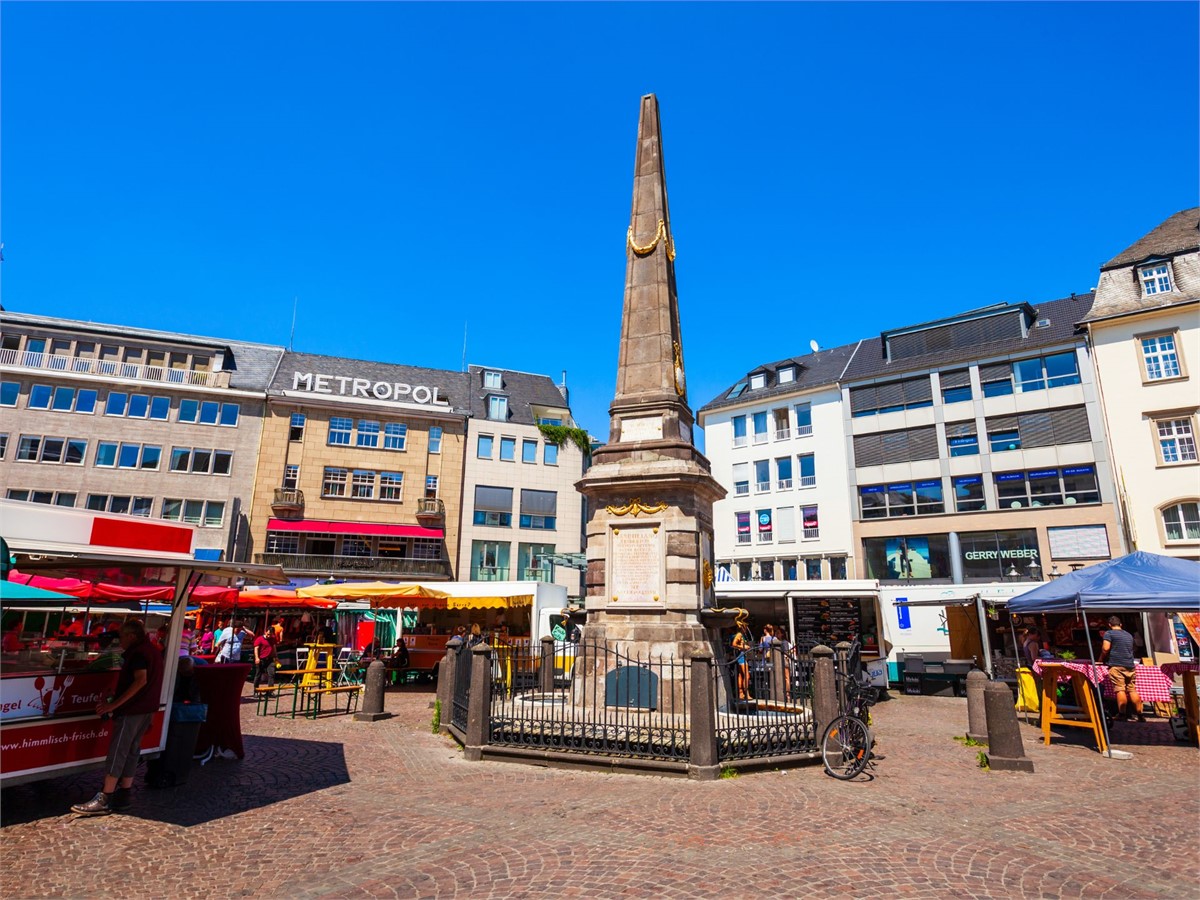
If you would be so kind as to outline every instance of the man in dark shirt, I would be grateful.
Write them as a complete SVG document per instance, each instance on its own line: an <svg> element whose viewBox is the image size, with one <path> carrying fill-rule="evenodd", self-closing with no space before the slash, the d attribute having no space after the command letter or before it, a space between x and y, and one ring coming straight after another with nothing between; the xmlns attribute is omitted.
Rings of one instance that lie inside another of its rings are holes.
<svg viewBox="0 0 1200 900"><path fill-rule="evenodd" d="M1109 678L1117 698L1118 708L1118 721L1133 717L1139 722L1146 722L1145 717L1142 712L1142 702L1135 686L1136 661L1133 636L1122 628L1121 618L1112 615L1108 621L1111 629L1104 634L1100 661L1109 664ZM1131 703L1132 707L1127 707L1127 703Z"/></svg>
<svg viewBox="0 0 1200 900"><path fill-rule="evenodd" d="M103 717L111 714L113 718L112 734L105 764L104 788L92 800L73 806L71 811L84 816L100 816L127 807L139 757L141 741L159 707L163 680L163 654L149 641L141 620L129 619L120 628L120 644L124 651L115 695L98 704L95 711Z"/></svg>

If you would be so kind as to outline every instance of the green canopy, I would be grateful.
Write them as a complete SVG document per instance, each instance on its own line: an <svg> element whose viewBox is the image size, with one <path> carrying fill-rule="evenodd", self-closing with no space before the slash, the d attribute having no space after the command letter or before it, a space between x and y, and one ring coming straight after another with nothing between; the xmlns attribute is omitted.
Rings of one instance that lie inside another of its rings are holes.
<svg viewBox="0 0 1200 900"><path fill-rule="evenodd" d="M0 581L0 601L26 601L30 600L55 601L70 600L76 605L80 605L79 598L64 594L30 586L26 584L9 581Z"/></svg>

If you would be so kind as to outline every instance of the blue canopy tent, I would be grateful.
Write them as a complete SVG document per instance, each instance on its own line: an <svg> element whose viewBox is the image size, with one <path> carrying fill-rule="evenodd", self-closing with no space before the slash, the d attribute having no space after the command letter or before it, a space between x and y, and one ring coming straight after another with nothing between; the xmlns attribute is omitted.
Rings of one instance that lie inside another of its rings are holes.
<svg viewBox="0 0 1200 900"><path fill-rule="evenodd" d="M1071 612L1085 609L1100 611L1200 611L1200 563L1139 551L1126 556L1079 570L1050 581L1009 601L1007 607L1010 612L1018 614L1038 612Z"/></svg>
<svg viewBox="0 0 1200 900"><path fill-rule="evenodd" d="M1129 555L1082 569L1048 582L1009 601L1008 610L1014 614L1045 612L1122 611L1200 611L1200 563L1139 551ZM1105 717L1100 718L1109 747L1107 755L1112 758L1127 758L1132 755L1125 751L1113 751L1109 739ZM1085 629L1093 671L1096 659L1089 629Z"/></svg>

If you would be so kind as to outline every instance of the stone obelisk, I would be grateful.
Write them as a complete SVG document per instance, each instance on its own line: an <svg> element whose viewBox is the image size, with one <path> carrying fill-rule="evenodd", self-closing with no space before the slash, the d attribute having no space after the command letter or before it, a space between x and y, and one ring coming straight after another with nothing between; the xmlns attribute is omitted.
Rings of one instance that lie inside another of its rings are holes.
<svg viewBox="0 0 1200 900"><path fill-rule="evenodd" d="M711 475L709 462L692 444L693 415L688 405L674 263L675 253L668 205L657 99L652 93L641 98L631 218L626 241L627 264L616 390L610 409L610 441L595 452L592 466L576 486L588 500L586 600L586 641L599 640L621 652L644 656L688 657L696 648L712 646L699 615L712 593L712 504L727 493Z"/></svg>

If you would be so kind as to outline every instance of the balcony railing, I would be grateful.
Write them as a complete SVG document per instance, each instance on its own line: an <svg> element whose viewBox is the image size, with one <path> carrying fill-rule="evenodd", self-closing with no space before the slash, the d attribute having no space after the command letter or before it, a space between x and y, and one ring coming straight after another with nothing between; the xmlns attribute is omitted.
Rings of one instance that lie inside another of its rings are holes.
<svg viewBox="0 0 1200 900"><path fill-rule="evenodd" d="M549 567L545 568L526 568L521 571L520 580L529 581L551 582L551 571Z"/></svg>
<svg viewBox="0 0 1200 900"><path fill-rule="evenodd" d="M228 373L186 369L179 369L110 360L69 356L58 354L29 352L3 348L0 352L0 364L28 369L76 373L149 382L195 386L228 387Z"/></svg>
<svg viewBox="0 0 1200 900"><path fill-rule="evenodd" d="M768 435L765 431L760 433L756 432L753 436L753 442L755 445L767 443L768 439Z"/></svg>
<svg viewBox="0 0 1200 900"><path fill-rule="evenodd" d="M775 432L775 441L790 439L791 433L790 428L786 427L782 428L777 428Z"/></svg>
<svg viewBox="0 0 1200 900"><path fill-rule="evenodd" d="M477 566L472 567L471 574L471 581L504 581L509 580L509 567L485 566Z"/></svg>
<svg viewBox="0 0 1200 900"><path fill-rule="evenodd" d="M739 482L735 484L735 495L740 496L749 494L749 482Z"/></svg>
<svg viewBox="0 0 1200 900"><path fill-rule="evenodd" d="M816 475L810 476L801 476L799 479L799 487L803 488L814 487L816 484Z"/></svg>
<svg viewBox="0 0 1200 900"><path fill-rule="evenodd" d="M737 448L746 446L748 442L748 439L746 435L742 435L740 436L735 436L733 439L733 447Z"/></svg>
<svg viewBox="0 0 1200 900"><path fill-rule="evenodd" d="M770 491L770 481L762 481L760 482L756 482L756 493L762 493Z"/></svg>
<svg viewBox="0 0 1200 900"><path fill-rule="evenodd" d="M451 575L448 560L400 557L318 555L291 553L255 553L255 561L259 563L280 565L289 573L335 574L340 573L364 573L447 578Z"/></svg>
<svg viewBox="0 0 1200 900"><path fill-rule="evenodd" d="M796 429L796 437L811 436L812 434L812 424L808 425L799 425Z"/></svg>
<svg viewBox="0 0 1200 900"><path fill-rule="evenodd" d="M416 515L419 523L427 527L439 527L444 523L445 515L445 508L442 500L435 498L419 498L417 502Z"/></svg>
<svg viewBox="0 0 1200 900"><path fill-rule="evenodd" d="M811 528L805 527L803 530L803 535L804 539L815 539L819 538L819 527Z"/></svg>
<svg viewBox="0 0 1200 900"><path fill-rule="evenodd" d="M302 516L305 506L305 499L302 491L295 488L275 488L272 503L272 510L276 515L285 518Z"/></svg>
<svg viewBox="0 0 1200 900"><path fill-rule="evenodd" d="M737 544L751 544L751 534L737 534Z"/></svg>

